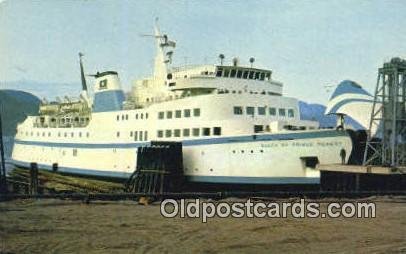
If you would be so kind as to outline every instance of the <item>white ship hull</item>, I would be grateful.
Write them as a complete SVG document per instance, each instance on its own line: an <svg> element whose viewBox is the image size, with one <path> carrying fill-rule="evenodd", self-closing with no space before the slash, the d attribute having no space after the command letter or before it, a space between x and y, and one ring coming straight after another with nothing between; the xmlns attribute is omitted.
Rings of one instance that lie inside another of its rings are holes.
<svg viewBox="0 0 406 254"><path fill-rule="evenodd" d="M341 163L340 151L345 148L348 160L352 145L350 137L345 132L329 130L310 131L286 133L228 137L188 140L182 141L183 147L184 173L188 180L194 182L222 183L267 184L319 184L319 172L311 167L306 167L306 158L316 157L319 163L325 164L334 163ZM43 169L51 170L54 163L58 164L58 171L67 173L118 178L127 178L136 169L137 153L137 147L148 145L150 142L93 144L87 143L61 143L37 141L28 141L16 140L12 158L15 166L28 167L31 162L35 162Z"/></svg>

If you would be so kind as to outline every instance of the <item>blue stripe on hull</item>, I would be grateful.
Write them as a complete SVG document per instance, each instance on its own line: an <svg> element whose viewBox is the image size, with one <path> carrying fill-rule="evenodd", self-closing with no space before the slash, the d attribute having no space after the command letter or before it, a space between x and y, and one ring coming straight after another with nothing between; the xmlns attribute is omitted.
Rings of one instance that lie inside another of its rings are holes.
<svg viewBox="0 0 406 254"><path fill-rule="evenodd" d="M300 139L321 138L329 137L348 136L347 132L341 131L317 131L315 132L284 133L280 134L267 134L255 135L239 136L227 137L213 138L189 140L183 140L181 144L184 146L211 145L216 144L239 143L269 141L292 140ZM127 143L61 143L53 142L33 141L15 140L15 144L33 145L49 147L56 147L79 148L97 149L122 148L135 148L148 145L151 143L149 142Z"/></svg>
<svg viewBox="0 0 406 254"><path fill-rule="evenodd" d="M219 176L186 176L187 181L194 182L206 183L231 184L319 184L321 179L313 177L312 178L308 177L241 177ZM58 172L81 175L88 176L104 177L115 178L123 178L128 179L131 173L111 171L107 171L87 169L67 167L58 167ZM12 160L12 163L16 166L28 168L30 167L30 163L20 161ZM44 164L38 164L38 167L45 170L52 171L52 166Z"/></svg>

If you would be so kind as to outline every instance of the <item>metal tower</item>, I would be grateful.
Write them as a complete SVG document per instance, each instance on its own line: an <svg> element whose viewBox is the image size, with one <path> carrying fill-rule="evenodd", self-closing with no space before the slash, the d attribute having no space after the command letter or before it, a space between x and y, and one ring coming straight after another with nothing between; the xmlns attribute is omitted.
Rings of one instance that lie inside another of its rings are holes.
<svg viewBox="0 0 406 254"><path fill-rule="evenodd" d="M368 137L364 157L363 165L378 165L394 167L406 166L406 60L398 58L392 58L390 62L384 63L383 67L379 68L371 118ZM377 127L377 133L376 137L371 137L371 130Z"/></svg>

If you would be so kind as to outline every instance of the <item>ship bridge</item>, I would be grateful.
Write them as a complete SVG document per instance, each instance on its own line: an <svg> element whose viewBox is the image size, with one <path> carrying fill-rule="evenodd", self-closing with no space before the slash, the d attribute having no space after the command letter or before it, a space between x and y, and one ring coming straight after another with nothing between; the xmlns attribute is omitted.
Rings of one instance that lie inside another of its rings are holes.
<svg viewBox="0 0 406 254"><path fill-rule="evenodd" d="M271 79L272 71L268 70L249 67L239 66L209 65L201 65L199 66L190 66L174 68L167 74L167 85L170 90L175 91L188 91L192 93L197 91L208 92L215 90L226 93L234 91L236 93L248 92L253 93L275 95L282 95L282 83L275 81Z"/></svg>

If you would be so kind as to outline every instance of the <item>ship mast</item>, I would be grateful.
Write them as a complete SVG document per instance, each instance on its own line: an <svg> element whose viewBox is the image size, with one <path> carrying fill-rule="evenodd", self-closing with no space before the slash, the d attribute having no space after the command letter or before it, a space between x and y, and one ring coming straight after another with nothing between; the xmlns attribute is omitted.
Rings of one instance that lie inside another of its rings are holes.
<svg viewBox="0 0 406 254"><path fill-rule="evenodd" d="M166 79L167 74L168 70L168 65L172 62L172 58L173 52L170 48L174 48L177 44L173 41L169 40L167 35L161 35L161 33L158 24L158 18L156 18L155 23L154 31L154 35L156 42L157 53L155 57L154 64L154 78L157 79Z"/></svg>

